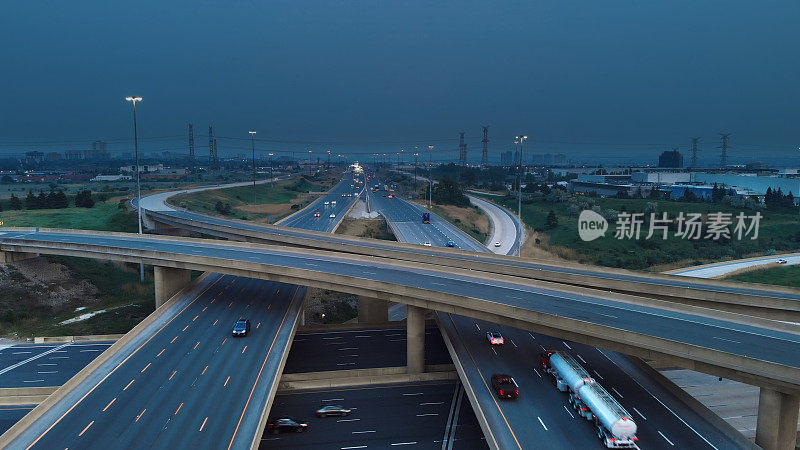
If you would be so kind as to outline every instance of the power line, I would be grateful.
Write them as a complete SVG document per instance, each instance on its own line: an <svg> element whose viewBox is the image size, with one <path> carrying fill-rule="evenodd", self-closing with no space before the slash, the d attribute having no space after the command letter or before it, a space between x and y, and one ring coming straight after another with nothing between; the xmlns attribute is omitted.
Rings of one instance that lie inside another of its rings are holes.
<svg viewBox="0 0 800 450"><path fill-rule="evenodd" d="M484 167L488 166L488 130L489 126L483 126L483 138L481 142L482 144L482 154L481 165Z"/></svg>
<svg viewBox="0 0 800 450"><path fill-rule="evenodd" d="M725 168L727 165L727 152L728 148L732 148L728 144L728 138L732 133L719 133L721 137L722 141L722 145L716 148L721 148L721 154L720 158L721 162L721 168Z"/></svg>

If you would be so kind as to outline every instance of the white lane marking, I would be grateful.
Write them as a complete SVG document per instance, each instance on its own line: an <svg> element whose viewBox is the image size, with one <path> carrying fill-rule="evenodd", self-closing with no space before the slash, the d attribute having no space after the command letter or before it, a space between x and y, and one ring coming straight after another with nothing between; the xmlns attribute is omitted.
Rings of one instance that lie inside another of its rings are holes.
<svg viewBox="0 0 800 450"><path fill-rule="evenodd" d="M354 365L357 363L353 362L348 362L346 363L338 363L335 365L339 366Z"/></svg>
<svg viewBox="0 0 800 450"><path fill-rule="evenodd" d="M647 420L645 416L639 411L634 407L632 409L641 417L642 417L643 420Z"/></svg>
<svg viewBox="0 0 800 450"><path fill-rule="evenodd" d="M542 426L547 432L548 430L548 429L545 425L542 420L538 415L537 418Z"/></svg>
<svg viewBox="0 0 800 450"><path fill-rule="evenodd" d="M69 357L67 356L54 356L52 357L48 358L50 359L69 359Z"/></svg>
<svg viewBox="0 0 800 450"><path fill-rule="evenodd" d="M376 275L376 273L375 272L363 271L364 274L372 275Z"/></svg>
<svg viewBox="0 0 800 450"><path fill-rule="evenodd" d="M361 434L370 433L374 433L377 431L375 430L366 430L364 431L354 431L350 433L355 434Z"/></svg>
<svg viewBox="0 0 800 450"><path fill-rule="evenodd" d="M572 418L574 419L574 416L565 405L562 405L563 407L568 413L571 417Z"/></svg>
<svg viewBox="0 0 800 450"><path fill-rule="evenodd" d="M25 351L23 352L12 352L12 355L23 354L28 354L33 353L29 351Z"/></svg>
<svg viewBox="0 0 800 450"><path fill-rule="evenodd" d="M610 388L621 398L624 398L624 396L618 391L613 387Z"/></svg>
<svg viewBox="0 0 800 450"><path fill-rule="evenodd" d="M481 330L478 324L476 322L475 325L479 332Z"/></svg>
<svg viewBox="0 0 800 450"><path fill-rule="evenodd" d="M671 441L659 430L658 432L661 436L663 438L672 446L674 446L674 443Z"/></svg>
<svg viewBox="0 0 800 450"><path fill-rule="evenodd" d="M56 366L59 364L53 363L40 363L36 365L39 366Z"/></svg>
<svg viewBox="0 0 800 450"><path fill-rule="evenodd" d="M96 349L89 349L87 350L80 350L80 352L97 352L101 350Z"/></svg>
<svg viewBox="0 0 800 450"><path fill-rule="evenodd" d="M625 373L638 385L646 392L677 418L686 426L691 430L712 448L718 450L716 447L701 434L685 421L676 413L636 380L626 371L620 367L600 349L597 349L599 353L600 353L621 370Z"/></svg>
<svg viewBox="0 0 800 450"><path fill-rule="evenodd" d="M576 355L584 364L588 364L580 355Z"/></svg>
<svg viewBox="0 0 800 450"><path fill-rule="evenodd" d="M421 392L417 392L419 393L404 393L401 395L406 396L411 396L422 395L425 393Z"/></svg>
<svg viewBox="0 0 800 450"><path fill-rule="evenodd" d="M436 413L426 413L422 414L417 414L416 416L418 417L433 416L437 416L440 414Z"/></svg>
<svg viewBox="0 0 800 450"><path fill-rule="evenodd" d="M572 348L564 341L561 342L567 347L567 348L571 350Z"/></svg>
<svg viewBox="0 0 800 450"><path fill-rule="evenodd" d="M528 331L529 336L533 339L535 340L535 337L529 332Z"/></svg>
<svg viewBox="0 0 800 450"><path fill-rule="evenodd" d="M31 383L42 382L46 381L42 379L40 380L25 380L22 382L26 383Z"/></svg>
<svg viewBox="0 0 800 450"><path fill-rule="evenodd" d="M517 344L514 344L516 343L512 340L514 339L510 339L511 343L513 344L515 348L518 348Z"/></svg>
<svg viewBox="0 0 800 450"><path fill-rule="evenodd" d="M362 419L356 418L354 419L338 419L337 422L350 422L359 421Z"/></svg>
<svg viewBox="0 0 800 450"><path fill-rule="evenodd" d="M392 446L412 445L419 443L416 441L410 441L412 442L407 442L395 443L389 444Z"/></svg>
<svg viewBox="0 0 800 450"><path fill-rule="evenodd" d="M359 446L355 446L341 447L340 450L347 450L358 449L367 448L367 446L365 445L361 445Z"/></svg>
<svg viewBox="0 0 800 450"><path fill-rule="evenodd" d="M595 370L592 371L601 379L605 379Z"/></svg>
<svg viewBox="0 0 800 450"><path fill-rule="evenodd" d="M596 314L600 315L615 319L618 319L618 317L610 314L600 313L599 312Z"/></svg>
<svg viewBox="0 0 800 450"><path fill-rule="evenodd" d="M365 335L356 335L358 336L354 336L354 338L370 338L373 336Z"/></svg>
<svg viewBox="0 0 800 450"><path fill-rule="evenodd" d="M337 349L340 351L353 350L358 350L358 348L356 347L346 347L344 348Z"/></svg>
<svg viewBox="0 0 800 450"><path fill-rule="evenodd" d="M58 373L58 371L38 371L38 374L49 374Z"/></svg>
<svg viewBox="0 0 800 450"><path fill-rule="evenodd" d="M542 376L535 367L534 369L535 373L541 378L542 378Z"/></svg>
<svg viewBox="0 0 800 450"><path fill-rule="evenodd" d="M0 371L0 375L1 375L10 371L27 363L47 355L58 351L61 349L70 345L68 342L52 349L36 355L5 368Z"/></svg>
<svg viewBox="0 0 800 450"><path fill-rule="evenodd" d="M497 357L498 354L493 346L492 348L491 346L491 349Z"/></svg>
<svg viewBox="0 0 800 450"><path fill-rule="evenodd" d="M421 406L430 405L441 405L445 403L443 402L424 402L426 403L422 403L418 404Z"/></svg>
<svg viewBox="0 0 800 450"><path fill-rule="evenodd" d="M739 344L741 344L741 342L734 340L728 339L712 336L713 339L715 339L728 342Z"/></svg>
<svg viewBox="0 0 800 450"><path fill-rule="evenodd" d="M341 336L335 336L333 337L324 337L321 339L326 340L340 339L343 337Z"/></svg>

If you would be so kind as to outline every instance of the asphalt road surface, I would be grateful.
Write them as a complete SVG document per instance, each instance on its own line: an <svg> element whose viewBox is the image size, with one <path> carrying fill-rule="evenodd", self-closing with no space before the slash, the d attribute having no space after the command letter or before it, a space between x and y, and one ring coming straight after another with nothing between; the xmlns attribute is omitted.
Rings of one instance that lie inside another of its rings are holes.
<svg viewBox="0 0 800 450"><path fill-rule="evenodd" d="M568 352L578 359L588 371L594 371L595 377L629 412L639 427L637 435L643 448L737 448L736 443L680 402L665 389L652 381L622 355L521 330L451 314L438 313L443 333L449 337L477 394L478 400L502 448L527 448L534 444L546 448L605 448L595 434L594 427L576 414L569 404L567 396L556 389L539 364L539 353L550 349ZM411 220L417 213L417 206L399 198L380 198L372 204L389 220L397 220L406 224L401 241L416 243L437 235L439 228ZM520 388L520 397L512 402L495 398L490 380L494 372L513 375ZM507 343L501 347L488 345L486 331L500 331ZM465 246L471 241L458 230ZM432 225L444 220L432 215ZM472 248L485 253L486 248ZM447 238L455 240L451 233Z"/></svg>
<svg viewBox="0 0 800 450"><path fill-rule="evenodd" d="M110 346L113 342L86 342L80 343L46 344L23 344L15 345L0 350L0 388L19 388L60 386L68 380Z"/></svg>
<svg viewBox="0 0 800 450"><path fill-rule="evenodd" d="M297 334L294 340L283 373L295 373L353 369L407 366L406 329L403 327L366 330L342 331ZM426 331L426 364L448 364L452 362L437 327L428 327Z"/></svg>
<svg viewBox="0 0 800 450"><path fill-rule="evenodd" d="M271 382L266 375L277 371L265 368L278 333L287 326L286 319L293 305L298 308L303 295L302 288L228 276L215 276L207 280L200 293L183 303L180 311L119 364L65 411L57 411L58 417L42 425L30 427L28 431L33 433L34 448L97 448L113 443L120 447L161 447L190 446L194 448L219 448L249 437L237 435L248 409L258 410L259 400ZM231 338L231 327L239 317L249 317L252 327L249 337ZM271 284L275 289L265 290L265 284ZM272 308L286 313L273 314Z"/></svg>
<svg viewBox="0 0 800 450"><path fill-rule="evenodd" d="M330 232L340 223L357 200L360 193L363 189L363 177L353 177L347 173L345 179L336 184L329 192L314 201L300 212L279 223L283 226L308 230ZM321 217L314 217L317 213Z"/></svg>
<svg viewBox="0 0 800 450"><path fill-rule="evenodd" d="M308 431L301 433L264 434L260 449L318 449L322 448L341 449L373 449L389 448L434 449L452 448L459 449L479 449L488 448L473 416L462 413L470 407L463 405L464 399L458 385L453 383L427 383L421 384L378 386L318 391L304 391L277 395L273 407L277 417L291 417L309 422ZM338 404L354 410L348 417L315 418L314 410L329 404Z"/></svg>
<svg viewBox="0 0 800 450"><path fill-rule="evenodd" d="M634 305L584 294L575 294L544 288L450 273L446 268L416 269L399 267L390 263L367 263L349 260L347 256L310 256L290 250L268 248L250 249L229 246L224 243L199 243L135 237L27 231L0 233L0 242L13 245L21 239L29 239L38 243L55 242L71 242L125 249L154 249L188 255L198 255L301 269L385 282L485 300L597 324L662 338L674 340L793 367L800 367L796 354L800 341L800 337L795 334L647 306Z"/></svg>

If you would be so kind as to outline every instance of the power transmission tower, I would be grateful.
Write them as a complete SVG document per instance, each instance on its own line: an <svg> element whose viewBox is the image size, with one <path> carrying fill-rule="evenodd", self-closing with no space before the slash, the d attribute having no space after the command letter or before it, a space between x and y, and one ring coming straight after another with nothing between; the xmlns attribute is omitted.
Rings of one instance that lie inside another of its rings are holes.
<svg viewBox="0 0 800 450"><path fill-rule="evenodd" d="M720 133L722 141L722 145L716 148L721 148L721 167L724 169L727 165L727 150L732 147L728 145L728 138L732 133Z"/></svg>
<svg viewBox="0 0 800 450"><path fill-rule="evenodd" d="M195 181L197 181L198 174L196 161L195 156L195 149L193 133L193 126L190 122L188 128L189 134L189 138L188 142L189 148L189 157L191 161L192 167L195 177Z"/></svg>
<svg viewBox="0 0 800 450"><path fill-rule="evenodd" d="M209 126L208 136L209 140L210 161L209 165L213 164L215 152L214 145L213 133L212 126Z"/></svg>
<svg viewBox="0 0 800 450"><path fill-rule="evenodd" d="M459 165L462 166L466 166L467 162L466 148L466 144L464 140L465 133L461 131L460 135L459 152Z"/></svg>
<svg viewBox="0 0 800 450"><path fill-rule="evenodd" d="M213 141L213 161L215 169L219 169L219 163L218 152L217 141L215 138Z"/></svg>
<svg viewBox="0 0 800 450"><path fill-rule="evenodd" d="M693 137L695 138L691 138L692 143L691 158L691 167L697 167L697 154L698 150L697 145L700 138L698 137Z"/></svg>
<svg viewBox="0 0 800 450"><path fill-rule="evenodd" d="M193 125L189 122L188 129L189 136L188 139L188 143L189 157L193 162L195 158L195 151L193 133Z"/></svg>
<svg viewBox="0 0 800 450"><path fill-rule="evenodd" d="M481 164L484 168L488 166L488 126L483 126L483 130L482 149L482 157Z"/></svg>

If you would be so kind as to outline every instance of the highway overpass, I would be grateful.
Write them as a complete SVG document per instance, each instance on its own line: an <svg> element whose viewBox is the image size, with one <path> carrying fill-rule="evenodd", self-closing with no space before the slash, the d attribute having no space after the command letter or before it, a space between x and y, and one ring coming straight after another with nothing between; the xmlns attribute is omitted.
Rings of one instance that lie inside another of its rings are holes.
<svg viewBox="0 0 800 450"><path fill-rule="evenodd" d="M539 332L552 336L648 358L671 361L681 366L738 380L790 395L785 401L780 397L776 407L785 409L800 392L800 362L796 357L800 344L800 335L776 326L773 322L754 319L747 321L736 315L678 306L667 308L656 301L621 295L604 295L593 290L555 285L518 278L390 259L311 250L186 238L147 236L114 233L18 229L0 233L0 251L13 254L56 254L140 262L174 270L201 270L324 288L408 304L411 309L443 311ZM409 370L423 370L412 363L415 344L413 329L409 334Z"/></svg>

